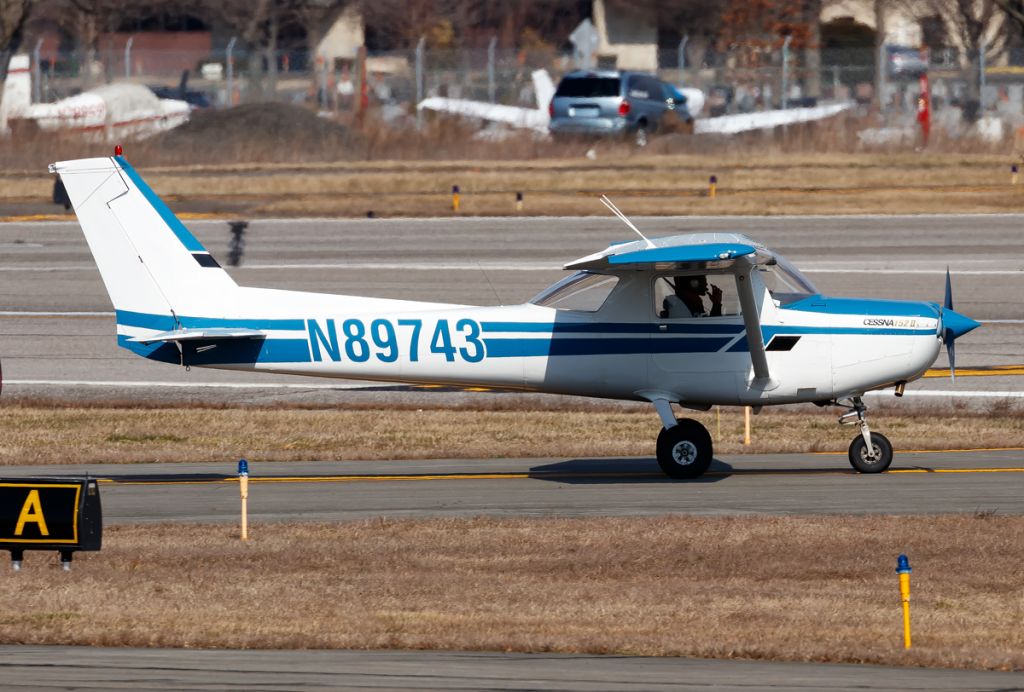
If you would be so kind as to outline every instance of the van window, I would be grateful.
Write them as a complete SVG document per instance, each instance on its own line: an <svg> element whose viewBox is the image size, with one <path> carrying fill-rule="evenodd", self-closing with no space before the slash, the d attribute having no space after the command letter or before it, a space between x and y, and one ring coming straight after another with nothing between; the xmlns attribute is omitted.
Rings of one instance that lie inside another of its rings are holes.
<svg viewBox="0 0 1024 692"><path fill-rule="evenodd" d="M619 78L601 77L579 77L577 78L563 78L558 87L555 96L560 97L583 98L614 97L619 95L620 83Z"/></svg>

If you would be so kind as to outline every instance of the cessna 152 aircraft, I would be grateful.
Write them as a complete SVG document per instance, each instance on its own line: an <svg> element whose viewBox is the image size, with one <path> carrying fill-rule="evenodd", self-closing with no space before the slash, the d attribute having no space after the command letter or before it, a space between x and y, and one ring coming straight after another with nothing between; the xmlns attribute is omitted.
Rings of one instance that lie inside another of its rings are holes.
<svg viewBox="0 0 1024 692"><path fill-rule="evenodd" d="M606 204L641 236L564 265L575 272L523 305L483 307L336 295L238 286L126 161L118 148L113 157L65 161L49 166L63 181L116 312L118 345L146 358L183 366L406 382L469 385L652 402L663 424L656 447L659 466L672 478L701 476L713 459L712 438L696 420L676 417L673 406L704 411L714 405L767 405L809 402L847 407L840 421L860 424L849 450L850 463L861 472L882 472L892 461L892 446L883 435L869 430L862 395L869 390L895 387L897 395L933 363L945 342L953 365L953 341L979 324L953 310L948 279L945 307L934 303L825 297L786 259L746 236L732 233L704 233L647 239L606 199Z"/></svg>

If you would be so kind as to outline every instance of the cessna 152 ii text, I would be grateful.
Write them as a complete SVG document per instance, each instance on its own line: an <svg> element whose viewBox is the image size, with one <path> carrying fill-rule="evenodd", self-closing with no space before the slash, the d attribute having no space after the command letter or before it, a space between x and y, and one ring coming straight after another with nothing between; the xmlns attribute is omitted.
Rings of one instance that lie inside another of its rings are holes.
<svg viewBox="0 0 1024 692"><path fill-rule="evenodd" d="M862 396L866 391L894 387L897 393L931 366L945 342L953 365L953 341L979 324L953 311L948 280L945 307L934 303L825 297L783 257L745 236L732 233L702 233L647 239L606 199L606 204L641 236L564 265L574 272L524 305L483 307L324 294L238 286L118 152L112 157L65 161L49 166L63 181L116 312L118 345L146 358L176 365L373 380L481 386L652 402L662 422L656 457L665 474L677 478L699 477L712 462L712 438L696 420L676 417L674 406L703 411L714 405L761 406L809 402L847 407L840 420L861 426L848 451L851 464L861 472L880 472L890 465L893 447L883 435L869 430Z"/></svg>

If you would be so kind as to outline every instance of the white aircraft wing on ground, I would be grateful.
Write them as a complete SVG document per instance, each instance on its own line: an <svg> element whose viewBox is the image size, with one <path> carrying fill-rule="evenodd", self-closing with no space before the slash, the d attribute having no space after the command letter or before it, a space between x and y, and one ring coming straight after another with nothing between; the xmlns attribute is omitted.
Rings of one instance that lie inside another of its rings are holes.
<svg viewBox="0 0 1024 692"><path fill-rule="evenodd" d="M548 107L555 93L555 87L548 72L542 69L534 71L531 75L538 105L533 109L472 100L441 97L428 97L417 105L418 110L428 110L501 123L524 129L530 129L546 133L548 128L549 118Z"/></svg>
<svg viewBox="0 0 1024 692"><path fill-rule="evenodd" d="M0 102L0 136L13 130L74 131L108 140L140 138L181 125L188 120L192 107L183 100L158 98L147 86L131 83L119 83L104 85L53 103L31 103L31 73L29 55L20 54L12 57Z"/></svg>
<svg viewBox="0 0 1024 692"><path fill-rule="evenodd" d="M548 72L542 69L535 71L532 75L537 96L537 107L533 109L472 100L441 97L430 97L420 102L416 108L509 125L518 128L547 132L550 119L548 107L555 93L555 87ZM695 119L694 134L732 134L820 120L831 117L852 107L854 103L849 101L821 106L802 108L782 109ZM703 92L693 87L675 88L686 97L690 111L698 113L703 109L705 98Z"/></svg>
<svg viewBox="0 0 1024 692"><path fill-rule="evenodd" d="M729 134L821 120L831 117L851 108L855 104L851 101L812 107L773 110L720 116L695 120L694 134Z"/></svg>

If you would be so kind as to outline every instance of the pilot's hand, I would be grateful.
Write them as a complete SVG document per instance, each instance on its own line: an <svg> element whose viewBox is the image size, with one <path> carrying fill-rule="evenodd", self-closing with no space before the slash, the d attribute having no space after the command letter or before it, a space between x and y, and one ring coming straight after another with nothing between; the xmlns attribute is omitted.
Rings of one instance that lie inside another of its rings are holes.
<svg viewBox="0 0 1024 692"><path fill-rule="evenodd" d="M721 289L717 286L713 284L709 284L711 302L715 305L720 305L722 302L722 297L723 293Z"/></svg>

